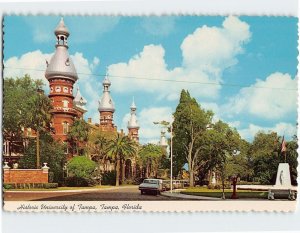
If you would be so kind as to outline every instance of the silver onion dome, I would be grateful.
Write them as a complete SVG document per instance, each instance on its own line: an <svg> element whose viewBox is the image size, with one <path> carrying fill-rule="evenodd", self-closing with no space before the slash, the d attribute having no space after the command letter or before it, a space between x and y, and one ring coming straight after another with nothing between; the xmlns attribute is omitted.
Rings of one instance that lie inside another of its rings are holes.
<svg viewBox="0 0 300 233"><path fill-rule="evenodd" d="M63 18L62 17L59 23L54 32L56 36L60 35L64 35L68 37L70 34L68 28L65 26Z"/></svg>
<svg viewBox="0 0 300 233"><path fill-rule="evenodd" d="M51 62L47 62L47 66L45 74L45 77L49 80L52 78L62 77L63 78L69 79L75 82L78 78L77 72L68 52L67 39L67 38L69 34L68 30L64 24L63 19L61 19L61 20L56 29L55 28L55 33L57 36L57 41L56 48L55 52L50 61Z"/></svg>
<svg viewBox="0 0 300 233"><path fill-rule="evenodd" d="M114 112L115 110L114 103L110 95L109 86L110 88L111 83L108 78L107 75L103 81L103 94L100 100L99 101L99 109L98 107L99 112L106 112L104 111L110 112Z"/></svg>
<svg viewBox="0 0 300 233"><path fill-rule="evenodd" d="M139 129L139 125L136 114L136 108L137 110L135 103L133 98L133 100L130 108L131 110L131 112L130 119L129 119L127 128L130 129Z"/></svg>

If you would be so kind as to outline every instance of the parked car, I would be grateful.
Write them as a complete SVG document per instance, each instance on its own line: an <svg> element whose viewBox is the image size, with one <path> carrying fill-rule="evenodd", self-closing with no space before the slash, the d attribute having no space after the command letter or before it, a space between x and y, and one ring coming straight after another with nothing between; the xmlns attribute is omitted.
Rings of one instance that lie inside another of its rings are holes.
<svg viewBox="0 0 300 233"><path fill-rule="evenodd" d="M162 191L163 191L163 183L162 179L144 179L142 183L139 186L139 190L141 191L141 195L148 193L153 193L157 195Z"/></svg>

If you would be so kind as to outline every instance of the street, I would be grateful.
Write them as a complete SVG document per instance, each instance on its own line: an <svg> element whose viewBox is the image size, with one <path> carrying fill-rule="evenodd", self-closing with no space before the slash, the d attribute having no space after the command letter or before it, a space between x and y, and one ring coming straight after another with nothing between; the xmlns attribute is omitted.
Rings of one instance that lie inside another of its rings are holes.
<svg viewBox="0 0 300 233"><path fill-rule="evenodd" d="M8 192L4 192L4 201L50 201L128 201L145 200L149 201L170 200L177 200L179 199L157 195L141 195L139 189L138 191L138 186L122 186L118 188L93 190L82 190L77 192L75 191L70 192L66 191L56 192L51 191L45 192L46 191L41 192L37 191L36 192L30 191L22 191Z"/></svg>

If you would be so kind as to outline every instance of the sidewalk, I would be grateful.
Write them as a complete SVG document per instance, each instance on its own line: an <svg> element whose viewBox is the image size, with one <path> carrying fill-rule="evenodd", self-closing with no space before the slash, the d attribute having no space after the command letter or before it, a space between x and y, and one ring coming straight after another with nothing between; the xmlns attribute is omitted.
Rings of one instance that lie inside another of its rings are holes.
<svg viewBox="0 0 300 233"><path fill-rule="evenodd" d="M190 195L182 194L179 192L183 190L173 190L172 194L170 191L161 192L161 195L169 197L180 198L180 199L193 200L215 200L213 201L220 200L220 201L222 200L221 198L209 197L202 196Z"/></svg>

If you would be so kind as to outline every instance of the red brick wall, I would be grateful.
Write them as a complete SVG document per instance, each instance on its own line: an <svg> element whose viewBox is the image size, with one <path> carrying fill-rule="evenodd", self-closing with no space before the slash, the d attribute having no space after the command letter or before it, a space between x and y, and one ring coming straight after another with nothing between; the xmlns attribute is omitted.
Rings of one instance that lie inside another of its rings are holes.
<svg viewBox="0 0 300 233"><path fill-rule="evenodd" d="M43 171L43 169L4 169L4 183L48 183L48 171Z"/></svg>

